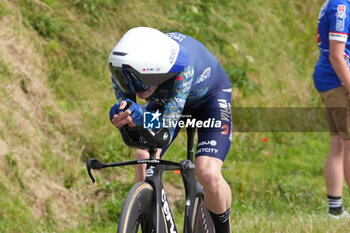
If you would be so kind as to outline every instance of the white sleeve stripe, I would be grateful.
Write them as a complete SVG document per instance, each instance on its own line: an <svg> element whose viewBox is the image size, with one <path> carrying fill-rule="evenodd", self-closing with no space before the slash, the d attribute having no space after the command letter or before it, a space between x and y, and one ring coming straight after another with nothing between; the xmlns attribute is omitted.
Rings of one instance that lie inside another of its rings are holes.
<svg viewBox="0 0 350 233"><path fill-rule="evenodd" d="M347 34L333 33L329 33L329 40L331 40L343 42L347 42L348 35Z"/></svg>

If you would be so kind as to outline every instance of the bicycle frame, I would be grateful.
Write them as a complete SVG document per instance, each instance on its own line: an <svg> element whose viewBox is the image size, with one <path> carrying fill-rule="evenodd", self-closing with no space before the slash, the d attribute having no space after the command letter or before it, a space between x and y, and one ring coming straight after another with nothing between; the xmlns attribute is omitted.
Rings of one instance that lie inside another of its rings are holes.
<svg viewBox="0 0 350 233"><path fill-rule="evenodd" d="M199 182L195 179L193 159L194 151L193 141L195 129L187 129L188 137L187 159L183 160L179 163L163 160L155 159L155 155L157 150L156 148L150 148L150 159L145 159L122 162L117 163L103 164L96 159L89 159L87 162L87 167L88 173L93 183L95 180L91 173L91 169L100 169L105 168L141 164L147 164L146 175L145 182L149 183L153 187L155 195L156 211L156 233L159 233L160 225L161 214L164 213L166 220L166 226L169 233L178 233L175 223L162 182L162 175L164 171L173 170L180 170L181 172L185 190L185 203L184 226L183 233L193 233L192 225L193 213L195 199L198 195L203 194L203 190Z"/></svg>
<svg viewBox="0 0 350 233"><path fill-rule="evenodd" d="M192 233L192 227L191 223L193 218L193 207L196 196L203 193L202 189L200 184L196 181L194 171L194 167L193 163L189 160L182 160L178 165L158 164L155 167L153 163L147 163L146 178L145 182L151 184L154 190L156 197L156 215L157 223L156 228L158 233L158 229L160 229L159 223L162 210L165 215L166 219L166 223L169 233L176 233L178 232L176 228L175 223L167 198L162 182L162 175L163 171L170 170L175 170L180 169L185 189L185 204L184 227L184 233Z"/></svg>

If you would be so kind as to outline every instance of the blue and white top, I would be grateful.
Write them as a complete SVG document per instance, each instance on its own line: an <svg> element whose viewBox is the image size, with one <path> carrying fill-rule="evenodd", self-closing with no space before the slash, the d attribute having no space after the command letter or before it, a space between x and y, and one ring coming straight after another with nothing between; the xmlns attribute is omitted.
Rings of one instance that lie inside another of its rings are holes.
<svg viewBox="0 0 350 233"><path fill-rule="evenodd" d="M323 5L319 13L318 28L317 40L319 45L320 51L320 56L315 68L313 76L316 89L321 92L325 91L341 86L342 84L335 72L329 60L329 44L330 40L342 42L346 43L344 58L349 66L350 43L348 35L350 30L350 4L348 0L327 0Z"/></svg>

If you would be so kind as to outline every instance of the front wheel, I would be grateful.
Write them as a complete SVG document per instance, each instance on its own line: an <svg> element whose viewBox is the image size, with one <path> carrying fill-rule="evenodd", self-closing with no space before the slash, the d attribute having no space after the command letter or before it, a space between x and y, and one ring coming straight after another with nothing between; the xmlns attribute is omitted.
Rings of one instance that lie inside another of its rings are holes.
<svg viewBox="0 0 350 233"><path fill-rule="evenodd" d="M205 201L202 195L200 195L195 198L193 217L192 221L192 225L193 233L215 233L215 229L213 221L209 212L206 206Z"/></svg>
<svg viewBox="0 0 350 233"><path fill-rule="evenodd" d="M152 233L156 232L156 210L154 190L150 184L143 182L135 184L128 194L125 200L121 213L119 221L117 233Z"/></svg>

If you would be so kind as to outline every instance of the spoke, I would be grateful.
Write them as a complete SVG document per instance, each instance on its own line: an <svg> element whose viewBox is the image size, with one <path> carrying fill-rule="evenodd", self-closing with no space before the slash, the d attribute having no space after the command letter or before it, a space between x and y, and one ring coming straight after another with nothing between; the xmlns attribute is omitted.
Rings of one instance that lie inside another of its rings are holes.
<svg viewBox="0 0 350 233"><path fill-rule="evenodd" d="M138 233L139 225L139 221L136 221L135 225L134 226L133 233Z"/></svg>
<svg viewBox="0 0 350 233"><path fill-rule="evenodd" d="M150 219L147 215L141 215L139 220L141 223L142 233L154 233L155 231L155 230Z"/></svg>

